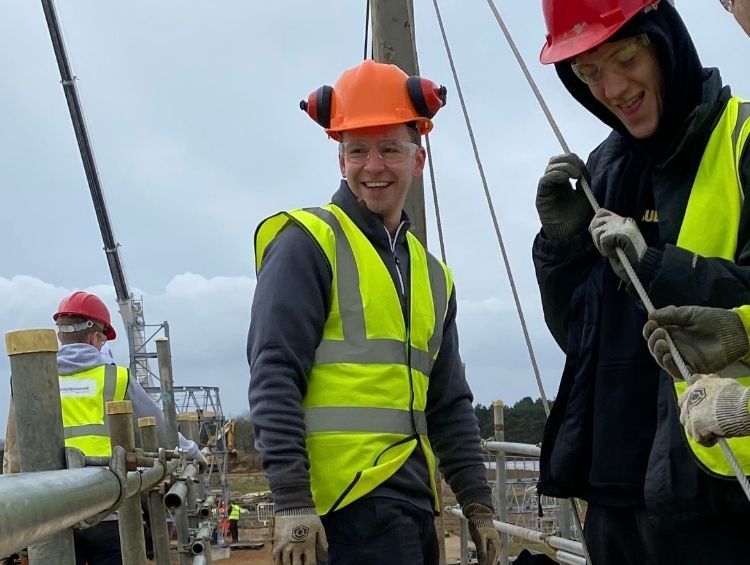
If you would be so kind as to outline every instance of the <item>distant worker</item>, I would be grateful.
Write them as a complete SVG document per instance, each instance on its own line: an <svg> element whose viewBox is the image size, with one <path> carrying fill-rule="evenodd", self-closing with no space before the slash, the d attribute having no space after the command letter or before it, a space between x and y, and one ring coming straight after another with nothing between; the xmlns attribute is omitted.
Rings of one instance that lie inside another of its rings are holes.
<svg viewBox="0 0 750 565"><path fill-rule="evenodd" d="M231 536L232 543L238 543L239 539L238 532L238 525L241 513L240 506L236 503L231 503L228 508L229 508L229 532Z"/></svg>
<svg viewBox="0 0 750 565"><path fill-rule="evenodd" d="M108 310L99 296L83 291L76 291L63 299L53 317L58 329L57 335L61 345L57 355L65 446L79 448L87 456L109 457L112 451L107 420L104 410L105 402L127 400L132 402L134 419L150 416L156 418L160 445L167 445L166 427L161 410L126 368L117 366L101 354L102 345L117 338ZM92 528L73 531L77 565L122 565L118 526L116 514L111 514ZM12 402L7 427L6 443L13 446L13 453L6 451L3 463L4 472L20 473L16 439L14 406ZM186 452L188 458L202 460L196 443L179 436L179 447Z"/></svg>
<svg viewBox="0 0 750 565"><path fill-rule="evenodd" d="M750 36L750 0L720 0L721 3L726 10L734 15L735 19L745 32Z"/></svg>
<svg viewBox="0 0 750 565"><path fill-rule="evenodd" d="M440 555L433 517L440 511L435 458L465 514L482 565L495 563L500 551L500 536L493 526L492 498L481 453L479 430L459 353L456 323L456 298L450 269L431 255L409 230L410 223L402 207L413 180L422 174L426 156L420 137L432 129L431 119L445 102L445 90L422 77L409 77L397 67L368 60L344 72L335 85L318 88L301 106L337 142L342 183L327 206L282 212L261 222L255 234L257 278L248 344L251 379L249 398L258 446L275 505L274 563L314 563L316 551L324 562L327 545L330 564L437 564Z"/></svg>
<svg viewBox="0 0 750 565"><path fill-rule="evenodd" d="M730 310L696 306L668 307L657 310L649 316L644 332L650 351L658 363L676 379L682 378L669 350L667 339L668 332L690 371L704 376L688 387L679 398L680 419L690 436L703 445L712 446L719 437L737 437L750 435L750 376L743 376L737 379L731 376L750 375L750 367L744 363L724 379L714 373L721 372L740 360L750 364L750 304Z"/></svg>

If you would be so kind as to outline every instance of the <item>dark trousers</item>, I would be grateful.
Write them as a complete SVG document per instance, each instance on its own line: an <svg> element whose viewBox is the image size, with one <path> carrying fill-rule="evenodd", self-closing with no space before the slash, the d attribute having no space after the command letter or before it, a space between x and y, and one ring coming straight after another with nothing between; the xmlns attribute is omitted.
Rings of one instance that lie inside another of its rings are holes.
<svg viewBox="0 0 750 565"><path fill-rule="evenodd" d="M104 521L91 528L74 532L74 546L76 557L76 565L122 565L118 524L116 520Z"/></svg>
<svg viewBox="0 0 750 565"><path fill-rule="evenodd" d="M230 519L229 524L229 529L232 541L232 543L237 543L238 541L238 520L236 520Z"/></svg>
<svg viewBox="0 0 750 565"><path fill-rule="evenodd" d="M329 546L329 556L328 565L433 565L439 564L439 547L434 525L434 517L432 513L419 509L408 503L388 498L373 498L361 499L343 508L322 517Z"/></svg>
<svg viewBox="0 0 750 565"><path fill-rule="evenodd" d="M748 533L748 517L744 515L740 517L732 515L683 523L670 527L660 527L651 521L643 508L620 508L589 505L585 520L584 535L593 565L744 565L750 562L750 537Z"/></svg>

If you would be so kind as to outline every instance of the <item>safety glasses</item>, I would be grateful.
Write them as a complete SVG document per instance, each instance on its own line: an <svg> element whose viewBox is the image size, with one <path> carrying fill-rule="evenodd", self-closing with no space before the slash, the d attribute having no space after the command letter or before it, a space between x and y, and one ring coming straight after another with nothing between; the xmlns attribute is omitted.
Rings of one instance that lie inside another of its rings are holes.
<svg viewBox="0 0 750 565"><path fill-rule="evenodd" d="M720 0L721 3L725 10L729 12L729 13L733 13L734 1L735 0Z"/></svg>
<svg viewBox="0 0 750 565"><path fill-rule="evenodd" d="M372 148L364 142L354 141L347 142L340 144L339 151L346 161L353 164L364 164L369 162L371 151L374 149L384 163L389 164L397 164L402 162L409 157L414 155L418 149L418 144L397 140L384 140L377 143L376 147Z"/></svg>
<svg viewBox="0 0 750 565"><path fill-rule="evenodd" d="M623 42L619 48L608 56L604 62L599 64L585 63L580 63L574 60L571 64L571 68L576 76L583 82L590 86L595 86L601 83L605 69L621 73L628 71L636 65L644 48L650 46L650 40L646 34L641 34L628 39Z"/></svg>

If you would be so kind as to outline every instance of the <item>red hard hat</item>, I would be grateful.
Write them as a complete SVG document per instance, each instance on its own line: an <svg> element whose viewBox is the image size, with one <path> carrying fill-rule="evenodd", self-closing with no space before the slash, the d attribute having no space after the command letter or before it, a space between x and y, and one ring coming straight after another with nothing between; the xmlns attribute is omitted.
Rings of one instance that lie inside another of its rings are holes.
<svg viewBox="0 0 750 565"><path fill-rule="evenodd" d="M649 7L655 9L660 0L543 0L543 9L547 30L546 42L541 51L540 60L543 64L557 63L576 56L597 46L606 41L635 16Z"/></svg>
<svg viewBox="0 0 750 565"><path fill-rule="evenodd" d="M76 291L62 299L55 314L53 316L54 322L61 316L75 316L85 318L100 323L104 325L104 332L107 339L113 341L116 337L116 333L111 324L110 314L104 302L96 295L83 291Z"/></svg>

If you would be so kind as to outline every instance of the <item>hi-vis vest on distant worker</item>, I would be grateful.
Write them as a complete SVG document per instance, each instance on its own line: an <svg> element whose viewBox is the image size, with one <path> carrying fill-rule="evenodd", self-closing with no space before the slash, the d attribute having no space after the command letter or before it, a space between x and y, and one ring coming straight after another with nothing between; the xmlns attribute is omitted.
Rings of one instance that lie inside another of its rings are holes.
<svg viewBox="0 0 750 565"><path fill-rule="evenodd" d="M410 280L408 321L404 319L398 291L378 252L350 218L336 205L330 204L322 208L300 209L275 215L262 222L255 233L256 269L260 270L266 248L290 221L296 223L320 246L332 270L331 305L303 401L313 500L320 515L339 509L367 494L394 474L420 444L427 462L435 507L437 511L437 488L434 482L435 460L428 438L425 412L430 373L440 347L448 302L453 286L451 273L445 265L429 254L414 236L407 232Z"/></svg>
<svg viewBox="0 0 750 565"><path fill-rule="evenodd" d="M106 402L124 400L128 383L128 369L113 365L104 365L69 375L60 375L59 379L65 446L79 448L86 456L111 457L111 446L105 408Z"/></svg>
<svg viewBox="0 0 750 565"><path fill-rule="evenodd" d="M745 195L740 180L739 165L743 150L750 134L750 104L732 96L712 133L702 158L692 189L676 245L704 257L719 257L733 262L735 258L741 210ZM718 445L708 448L699 445L686 434L687 440L692 451L704 468L716 475L734 477L734 473ZM746 475L750 475L750 437L727 439ZM675 389L679 396L687 387L686 381L675 382ZM750 386L750 376L744 376L737 379L746 386Z"/></svg>

